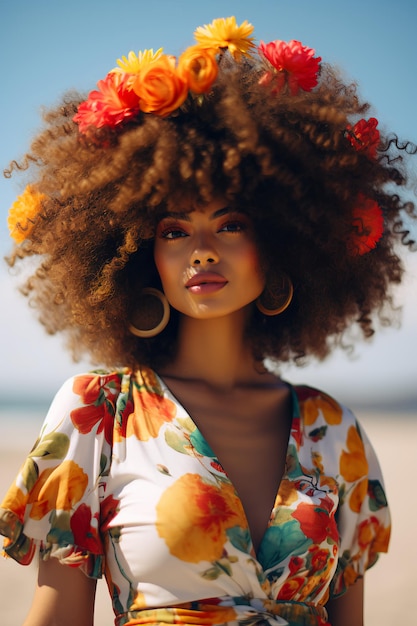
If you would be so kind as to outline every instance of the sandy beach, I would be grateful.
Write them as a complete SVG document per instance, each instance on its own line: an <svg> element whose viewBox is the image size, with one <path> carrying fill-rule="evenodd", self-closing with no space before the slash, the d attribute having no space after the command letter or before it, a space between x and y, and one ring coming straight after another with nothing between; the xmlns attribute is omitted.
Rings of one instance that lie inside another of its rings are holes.
<svg viewBox="0 0 417 626"><path fill-rule="evenodd" d="M417 543L415 536L417 513L417 499L413 494L414 488L409 486L412 465L417 457L417 415L387 414L379 415L358 412L358 416L374 445L382 467L393 517L393 530L390 552L386 555L381 556L379 563L366 574L365 626L390 626L415 624L414 596L416 589L414 570L417 562ZM36 575L36 566L22 567L11 560L0 558L0 626L19 626L23 621L31 601ZM0 491L1 497L15 475L23 459L36 437L40 424L40 419L7 419L6 413L0 412L1 431L0 452ZM105 582L100 581L98 588L94 626L113 626L113 616Z"/></svg>

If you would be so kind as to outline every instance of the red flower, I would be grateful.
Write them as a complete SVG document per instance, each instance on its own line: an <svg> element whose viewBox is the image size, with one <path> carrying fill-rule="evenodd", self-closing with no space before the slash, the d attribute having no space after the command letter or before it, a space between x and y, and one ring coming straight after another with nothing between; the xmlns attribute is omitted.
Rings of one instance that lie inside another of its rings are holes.
<svg viewBox="0 0 417 626"><path fill-rule="evenodd" d="M83 434L89 433L97 423L98 424L97 433L100 433L104 427L106 441L111 443L114 423L115 406L116 396L114 392L119 389L119 379L117 375L106 376L97 374L89 374L74 378L73 389L74 393L80 395L84 406L73 410L70 415L73 424L78 431Z"/></svg>
<svg viewBox="0 0 417 626"><path fill-rule="evenodd" d="M130 75L121 73L114 72L108 74L105 79L97 83L98 89L90 92L87 100L79 105L77 114L74 116L73 121L79 124L79 129L81 133L85 133L91 125L97 128L105 126L114 127L126 120L136 116L139 112L139 97L134 93L129 85Z"/></svg>
<svg viewBox="0 0 417 626"><path fill-rule="evenodd" d="M278 594L277 600L289 601L293 600L302 587L305 581L305 576L299 576L297 577L289 578L282 586Z"/></svg>
<svg viewBox="0 0 417 626"><path fill-rule="evenodd" d="M337 526L334 517L330 512L330 503L324 499L320 499L321 506L316 505L304 502L299 505L296 510L292 512L292 517L298 520L302 531L306 537L311 539L314 543L319 544L329 538L336 542L338 541L338 535Z"/></svg>
<svg viewBox="0 0 417 626"><path fill-rule="evenodd" d="M291 559L289 563L289 566L290 574L293 575L297 572L303 567L304 563L303 559L302 558L298 556L293 556L295 557L291 557Z"/></svg>
<svg viewBox="0 0 417 626"><path fill-rule="evenodd" d="M351 145L359 152L364 152L371 158L375 158L380 141L380 131L377 129L378 121L375 117L368 120L362 119L357 122L353 127L350 125L347 126L347 138Z"/></svg>
<svg viewBox="0 0 417 626"><path fill-rule="evenodd" d="M377 202L360 194L357 206L353 209L352 223L355 231L348 244L351 254L356 255L363 255L375 248L377 243L382 238L384 227L384 221L382 211Z"/></svg>
<svg viewBox="0 0 417 626"><path fill-rule="evenodd" d="M108 531L110 523L117 513L118 511L120 500L116 499L110 494L107 498L105 498L100 507L100 526L101 532Z"/></svg>
<svg viewBox="0 0 417 626"><path fill-rule="evenodd" d="M292 40L288 42L277 40L266 44L262 41L259 46L259 51L269 62L275 70L274 72L268 71L262 76L259 82L261 84L269 84L273 80L275 84L274 91L279 93L287 83L291 94L294 95L301 89L305 91L310 91L317 85L319 68L320 68L321 57L314 57L315 50L302 45L300 41Z"/></svg>
<svg viewBox="0 0 417 626"><path fill-rule="evenodd" d="M316 546L314 546L309 549L309 551L311 554L311 568L310 572L316 573L325 569L328 563L330 555L329 551L325 549L321 549Z"/></svg>
<svg viewBox="0 0 417 626"><path fill-rule="evenodd" d="M76 546L93 554L102 554L103 550L97 528L91 527L91 521L92 517L91 510L87 505L83 503L77 509L71 516L70 525L74 537L74 541Z"/></svg>

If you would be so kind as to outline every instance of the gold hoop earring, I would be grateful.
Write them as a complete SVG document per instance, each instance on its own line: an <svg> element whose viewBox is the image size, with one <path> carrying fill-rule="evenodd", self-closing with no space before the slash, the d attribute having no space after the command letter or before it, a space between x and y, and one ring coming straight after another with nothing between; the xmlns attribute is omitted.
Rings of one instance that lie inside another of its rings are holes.
<svg viewBox="0 0 417 626"><path fill-rule="evenodd" d="M273 281L268 281L268 284L260 296L256 299L256 306L260 312L267 316L274 316L279 314L286 310L292 301L293 295L293 285L290 279L286 274L282 273Z"/></svg>
<svg viewBox="0 0 417 626"><path fill-rule="evenodd" d="M170 309L168 301L166 297L160 290L153 288L144 288L140 293L137 302L137 308L132 317L129 326L129 331L134 335L141 338L149 338L157 335L165 329L169 321L170 315Z"/></svg>

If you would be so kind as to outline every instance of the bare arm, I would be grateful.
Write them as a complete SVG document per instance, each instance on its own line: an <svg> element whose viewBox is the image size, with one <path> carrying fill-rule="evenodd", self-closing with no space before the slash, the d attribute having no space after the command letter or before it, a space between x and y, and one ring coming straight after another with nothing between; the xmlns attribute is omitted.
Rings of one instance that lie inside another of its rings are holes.
<svg viewBox="0 0 417 626"><path fill-rule="evenodd" d="M363 616L364 594L364 578L357 580L355 584L350 587L344 595L339 598L332 600L327 604L327 608L329 616L329 621L332 626L364 626Z"/></svg>
<svg viewBox="0 0 417 626"><path fill-rule="evenodd" d="M23 626L75 626L93 626L94 605L96 581L87 577L79 569L60 564L56 557L40 562L37 585L32 605Z"/></svg>

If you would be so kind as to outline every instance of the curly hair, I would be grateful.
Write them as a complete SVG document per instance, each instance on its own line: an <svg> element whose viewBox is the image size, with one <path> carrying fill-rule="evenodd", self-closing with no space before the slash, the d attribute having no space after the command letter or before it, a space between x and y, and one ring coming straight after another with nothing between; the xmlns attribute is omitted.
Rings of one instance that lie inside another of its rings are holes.
<svg viewBox="0 0 417 626"><path fill-rule="evenodd" d="M22 289L41 313L39 317L49 333L64 332L75 359L87 352L95 362L108 366L160 365L175 354L178 320L175 311L167 328L158 337L143 340L130 334L128 328L138 291L145 286L159 286L153 258L153 233L160 216L168 209L180 209L221 197L251 216L266 276L282 270L290 276L295 289L292 304L282 315L266 318L256 310L246 332L256 358L284 361L326 357L335 345L343 345L347 329L358 325L361 337L370 338L380 317L389 320L393 305L393 287L401 282L404 266L396 251L398 244L413 245L406 223L416 217L414 205L406 199L407 172L406 157L417 150L411 143L400 144L395 135L382 136L375 160L354 149L346 138L346 129L369 110L369 104L360 100L355 84L345 84L335 68L323 64L318 86L311 92L273 94L266 86L259 87L259 69L249 60L239 63L222 63L210 94L184 105L177 114L165 118L145 113L116 129L98 129L94 135L82 136L72 119L82 98L79 94L67 94L59 107L44 114L45 124L22 163L13 162L6 174L25 169L28 179L45 198L29 239L14 249L8 260L10 266L32 256L39 262ZM360 194L377 201L384 215L384 233L376 248L364 255L353 254L349 243L355 235L352 215Z"/></svg>

